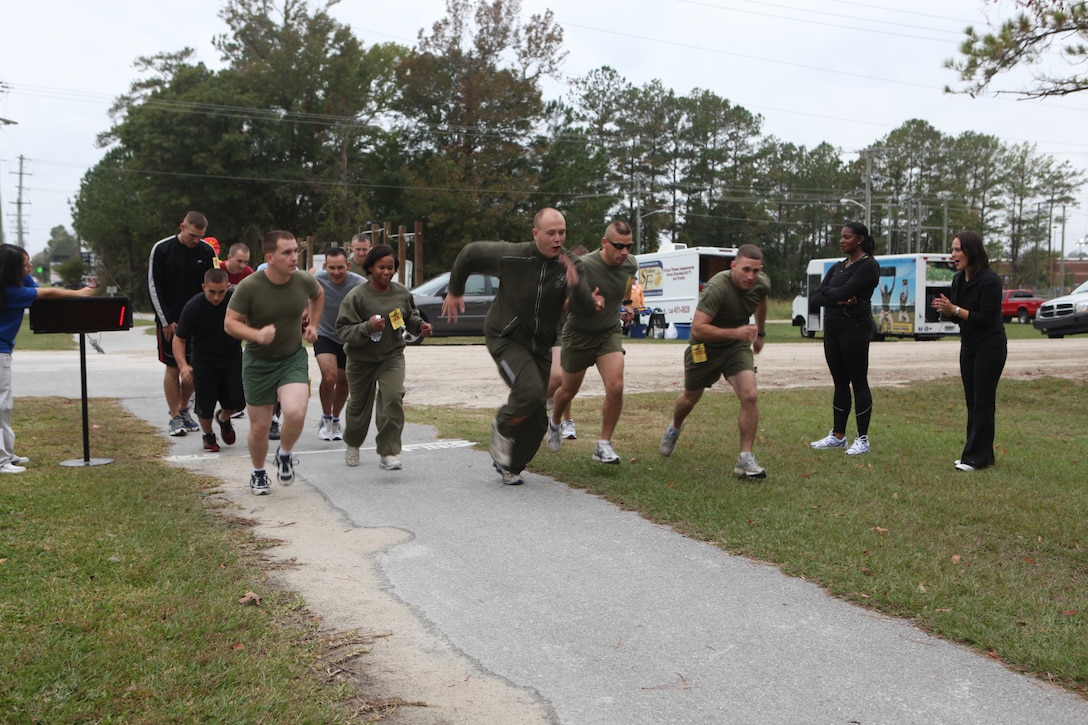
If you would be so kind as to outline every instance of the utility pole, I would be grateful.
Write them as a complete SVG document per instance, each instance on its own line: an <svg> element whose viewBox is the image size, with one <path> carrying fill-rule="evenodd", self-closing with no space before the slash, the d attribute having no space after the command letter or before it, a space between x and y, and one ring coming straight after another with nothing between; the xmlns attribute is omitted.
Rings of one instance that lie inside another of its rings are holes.
<svg viewBox="0 0 1088 725"><path fill-rule="evenodd" d="M865 215L865 223L866 229L872 232L871 219L872 198L871 194L872 164L872 149L867 147L864 151L865 157L865 199L864 203Z"/></svg>
<svg viewBox="0 0 1088 725"><path fill-rule="evenodd" d="M16 230L17 244L25 249L24 238L23 205L24 188L23 180L24 176L24 166L25 156L19 155L19 172L18 193L16 205Z"/></svg>
<svg viewBox="0 0 1088 725"><path fill-rule="evenodd" d="M1063 203L1062 210L1061 250L1059 269L1060 268L1058 288L1058 296L1064 294L1065 284L1065 246L1066 224L1066 205Z"/></svg>
<svg viewBox="0 0 1088 725"><path fill-rule="evenodd" d="M2 199L0 199L0 244L5 243L3 228L3 212ZM13 125L17 125L16 121L11 120L4 118L0 118L0 126Z"/></svg>

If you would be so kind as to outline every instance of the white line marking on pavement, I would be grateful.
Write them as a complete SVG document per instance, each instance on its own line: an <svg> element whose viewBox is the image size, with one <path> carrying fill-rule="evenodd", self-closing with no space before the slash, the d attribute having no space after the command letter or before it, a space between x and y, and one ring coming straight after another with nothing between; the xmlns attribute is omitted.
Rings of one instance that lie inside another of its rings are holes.
<svg viewBox="0 0 1088 725"><path fill-rule="evenodd" d="M455 449L474 446L476 442L464 440L455 439L415 444L409 444L402 447L403 451L438 450ZM229 451L225 450L220 453L205 453L168 456L165 461L182 463L209 460L218 460L226 454L232 454L249 457L244 446ZM332 449L324 449L305 451L296 450L292 451L292 456L301 456L325 454L332 454L343 455L343 447ZM376 450L374 446L360 447L360 451L371 451ZM274 451L270 446L269 456L273 455Z"/></svg>

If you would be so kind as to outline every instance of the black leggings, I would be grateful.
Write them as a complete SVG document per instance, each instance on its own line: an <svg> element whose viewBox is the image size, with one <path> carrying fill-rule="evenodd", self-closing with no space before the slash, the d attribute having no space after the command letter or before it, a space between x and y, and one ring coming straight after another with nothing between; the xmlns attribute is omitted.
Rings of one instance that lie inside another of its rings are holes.
<svg viewBox="0 0 1088 725"><path fill-rule="evenodd" d="M833 413L833 431L845 434L852 401L851 386L853 390L853 399L858 436L867 435L872 411L872 397L867 378L869 349L873 326L871 318L867 318L845 321L836 320L826 325L823 340L825 357L834 382Z"/></svg>

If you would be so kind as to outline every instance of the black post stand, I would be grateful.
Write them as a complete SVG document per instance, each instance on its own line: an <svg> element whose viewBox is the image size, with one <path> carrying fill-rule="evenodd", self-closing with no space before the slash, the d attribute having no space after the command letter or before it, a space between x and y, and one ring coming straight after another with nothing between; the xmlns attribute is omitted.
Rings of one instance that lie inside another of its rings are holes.
<svg viewBox="0 0 1088 725"><path fill-rule="evenodd" d="M90 457L86 343L86 333L92 332L129 330L132 326L132 310L127 297L109 297L87 298L38 299L30 308L30 325L35 334L52 333L79 334L82 408L83 443L83 459L63 461L60 465L70 467L110 464L114 459Z"/></svg>
<svg viewBox="0 0 1088 725"><path fill-rule="evenodd" d="M87 383L86 344L86 336L84 332L79 333L80 347L81 379L83 449L84 458L61 461L60 466L72 467L104 465L114 462L111 458L90 458L89 433L88 396Z"/></svg>

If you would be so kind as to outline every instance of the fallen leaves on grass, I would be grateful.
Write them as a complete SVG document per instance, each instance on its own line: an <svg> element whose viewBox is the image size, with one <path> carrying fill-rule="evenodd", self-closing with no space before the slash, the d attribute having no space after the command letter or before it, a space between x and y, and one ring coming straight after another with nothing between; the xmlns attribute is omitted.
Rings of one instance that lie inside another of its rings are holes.
<svg viewBox="0 0 1088 725"><path fill-rule="evenodd" d="M254 605L259 607L261 603L261 597L252 591L247 591L245 595L238 600L238 603L243 605L250 606Z"/></svg>

